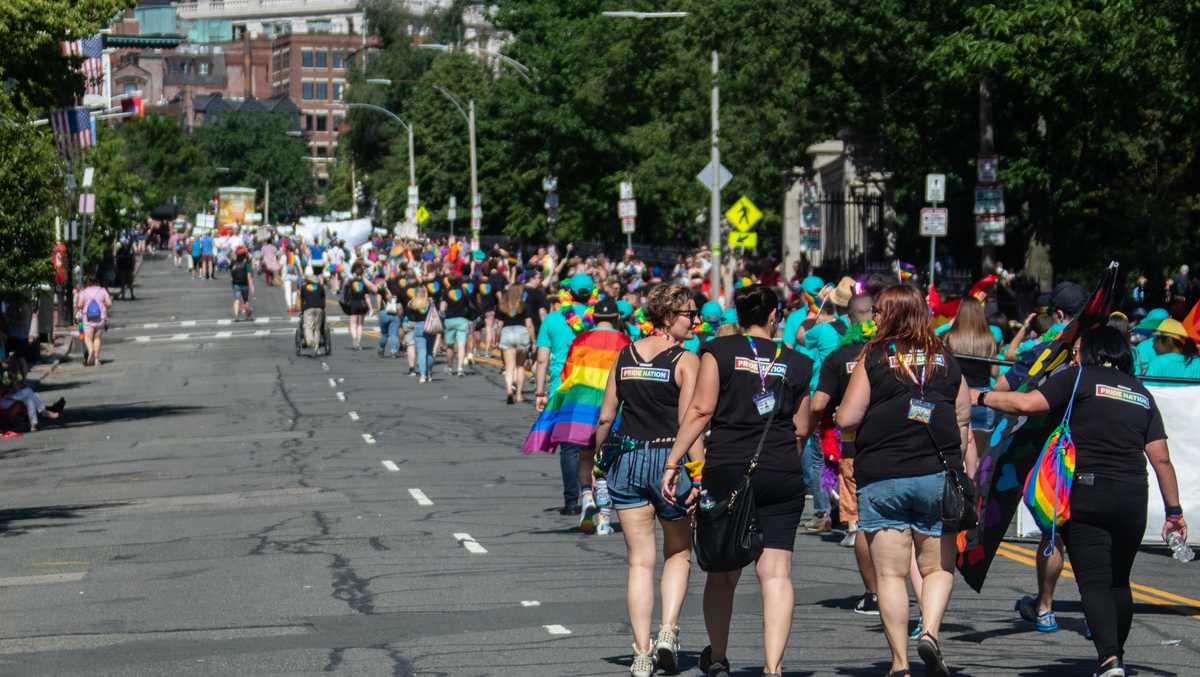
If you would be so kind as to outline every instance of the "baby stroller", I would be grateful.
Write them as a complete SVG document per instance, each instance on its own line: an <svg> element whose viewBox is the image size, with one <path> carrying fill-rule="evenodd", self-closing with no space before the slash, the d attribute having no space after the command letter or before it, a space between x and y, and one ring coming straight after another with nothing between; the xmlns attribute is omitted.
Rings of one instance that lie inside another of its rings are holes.
<svg viewBox="0 0 1200 677"><path fill-rule="evenodd" d="M332 352L331 332L325 312L321 310L321 318L318 343L316 350L312 356L329 356ZM301 320L301 325L296 328L294 336L296 356L302 355L305 348L303 322Z"/></svg>

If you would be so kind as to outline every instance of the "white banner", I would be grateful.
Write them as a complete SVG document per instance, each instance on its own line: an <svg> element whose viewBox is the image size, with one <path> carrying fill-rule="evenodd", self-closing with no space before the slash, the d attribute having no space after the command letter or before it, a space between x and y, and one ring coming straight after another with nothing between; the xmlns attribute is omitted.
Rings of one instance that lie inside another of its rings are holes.
<svg viewBox="0 0 1200 677"><path fill-rule="evenodd" d="M1180 504L1188 515L1200 514L1200 438L1191 432L1200 428L1200 386L1182 387L1149 387L1163 418L1167 433L1171 459L1177 475L1180 495ZM1142 543L1162 545L1161 531L1164 523L1163 503L1153 468L1147 463L1149 482L1146 529ZM1018 533L1023 536L1037 536L1038 530L1028 510L1023 503L1018 512ZM1200 529L1189 530L1189 543L1200 544Z"/></svg>
<svg viewBox="0 0 1200 677"><path fill-rule="evenodd" d="M301 220L301 224L297 228L297 233L310 243L319 237L323 239L327 234L332 232L338 239L344 240L347 246L352 249L361 245L370 239L372 228L370 219L363 218L355 220L330 222L317 222Z"/></svg>

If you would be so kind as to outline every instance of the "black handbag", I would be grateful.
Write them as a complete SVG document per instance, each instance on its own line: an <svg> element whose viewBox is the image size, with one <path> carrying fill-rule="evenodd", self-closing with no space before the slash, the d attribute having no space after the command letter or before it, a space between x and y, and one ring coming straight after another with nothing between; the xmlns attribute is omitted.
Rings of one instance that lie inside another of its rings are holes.
<svg viewBox="0 0 1200 677"><path fill-rule="evenodd" d="M700 568L706 572L724 572L737 571L757 559L763 547L763 538L758 526L756 504L751 479L756 467L768 433L778 411L782 405L777 396L777 404L770 413L754 454L745 475L728 497L709 509L698 509L695 516L693 532L693 547Z"/></svg>
<svg viewBox="0 0 1200 677"><path fill-rule="evenodd" d="M945 475L941 506L942 519L947 531L956 532L975 528L978 524L978 512L977 491L973 480L963 471L951 469L933 437L932 432L926 424L926 429L936 452L945 470Z"/></svg>

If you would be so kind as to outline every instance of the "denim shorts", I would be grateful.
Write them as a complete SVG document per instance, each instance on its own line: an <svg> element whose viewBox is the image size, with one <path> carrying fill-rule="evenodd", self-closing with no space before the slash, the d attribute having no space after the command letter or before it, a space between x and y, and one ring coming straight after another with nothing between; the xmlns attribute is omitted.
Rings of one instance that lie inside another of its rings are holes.
<svg viewBox="0 0 1200 677"><path fill-rule="evenodd" d="M652 504L659 518L668 521L679 521L688 515L682 504L692 486L692 482L685 472L681 470L676 495L678 504L670 504L662 496L659 490L667 458L670 453L670 447L649 447L647 443L641 443L636 449L619 454L609 468L607 475L608 489L613 507L619 510L635 508Z"/></svg>
<svg viewBox="0 0 1200 677"><path fill-rule="evenodd" d="M985 406L972 405L970 422L972 431L991 432L995 429L997 416L995 410Z"/></svg>
<svg viewBox="0 0 1200 677"><path fill-rule="evenodd" d="M531 343L531 339L528 330L525 326L508 326L502 328L500 336L499 344L501 348L512 348L520 350L529 350Z"/></svg>
<svg viewBox="0 0 1200 677"><path fill-rule="evenodd" d="M940 536L942 532L941 502L944 485L945 471L920 476L879 480L858 488L857 493L859 518L858 527L868 533L885 529L910 530L929 536Z"/></svg>

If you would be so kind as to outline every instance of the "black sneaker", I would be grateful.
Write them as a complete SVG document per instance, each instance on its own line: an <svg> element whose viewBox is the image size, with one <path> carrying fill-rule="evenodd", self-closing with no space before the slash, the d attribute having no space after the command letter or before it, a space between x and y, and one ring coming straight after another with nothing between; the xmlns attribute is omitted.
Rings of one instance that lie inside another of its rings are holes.
<svg viewBox="0 0 1200 677"><path fill-rule="evenodd" d="M1092 677L1126 677L1125 667L1121 659L1117 658L1111 662L1099 665Z"/></svg>
<svg viewBox="0 0 1200 677"><path fill-rule="evenodd" d="M712 659L712 650L711 645L705 647L702 651L699 658L699 667L706 677L730 677L730 665L728 658L714 662Z"/></svg>
<svg viewBox="0 0 1200 677"><path fill-rule="evenodd" d="M880 613L878 603L878 598L876 594L867 592L862 597L855 606L853 611L858 614L878 616Z"/></svg>

